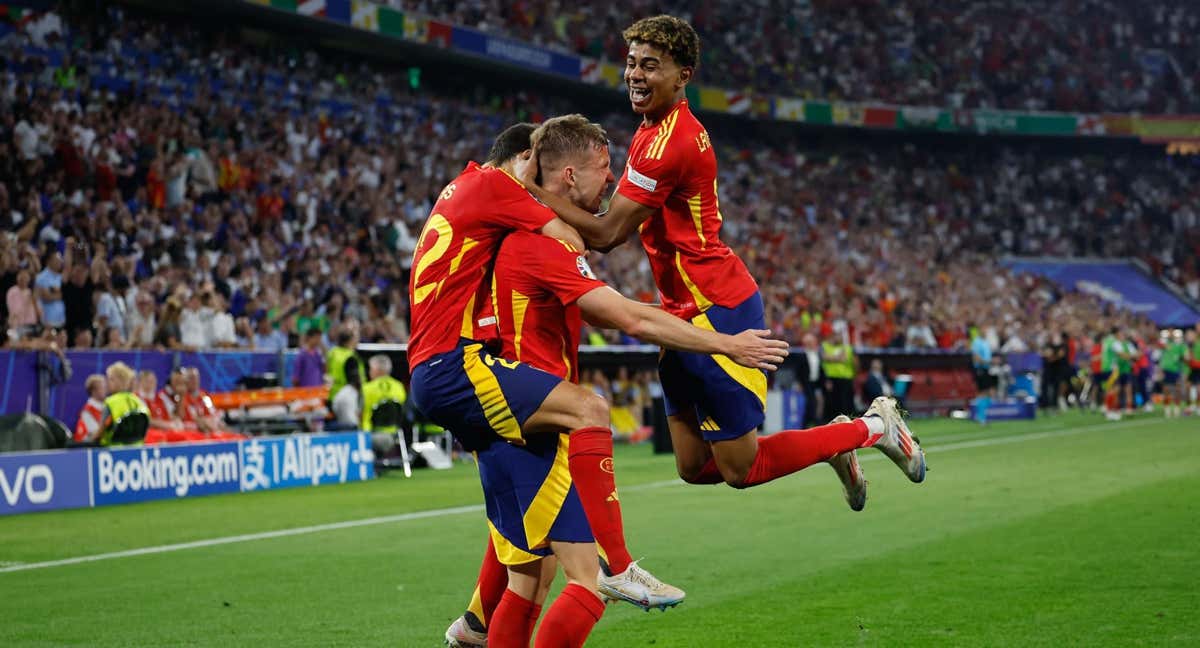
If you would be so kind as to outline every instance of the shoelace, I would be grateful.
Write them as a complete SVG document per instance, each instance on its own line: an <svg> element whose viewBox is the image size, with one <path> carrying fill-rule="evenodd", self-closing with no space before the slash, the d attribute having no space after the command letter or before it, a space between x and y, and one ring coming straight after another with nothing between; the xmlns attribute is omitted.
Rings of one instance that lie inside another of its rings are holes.
<svg viewBox="0 0 1200 648"><path fill-rule="evenodd" d="M632 562L628 571L628 576L630 580L654 590L663 589L666 585L647 571L642 568L635 562Z"/></svg>

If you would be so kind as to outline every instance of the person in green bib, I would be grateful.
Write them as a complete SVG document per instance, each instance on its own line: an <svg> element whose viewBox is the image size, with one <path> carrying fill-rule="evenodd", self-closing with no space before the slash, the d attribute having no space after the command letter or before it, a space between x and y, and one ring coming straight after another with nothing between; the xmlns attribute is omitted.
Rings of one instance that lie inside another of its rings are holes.
<svg viewBox="0 0 1200 648"><path fill-rule="evenodd" d="M838 341L828 340L822 343L822 368L826 376L829 399L825 417L841 415L854 416L853 380L856 372L856 360L853 348L845 339Z"/></svg>
<svg viewBox="0 0 1200 648"><path fill-rule="evenodd" d="M1186 331L1185 342L1187 349L1186 367L1188 371L1188 384L1184 385L1184 401L1188 406L1189 411L1196 412L1197 401L1200 397L1200 323L1193 329Z"/></svg>
<svg viewBox="0 0 1200 648"><path fill-rule="evenodd" d="M326 370L330 378L329 402L332 403L338 392L346 383L346 362L351 358L355 358L361 383L365 383L366 379L362 361L355 350L358 343L358 333L351 327L347 326L340 329L335 338L335 346L328 351L325 358Z"/></svg>
<svg viewBox="0 0 1200 648"><path fill-rule="evenodd" d="M1118 338L1120 332L1119 327L1114 326L1101 342L1101 373L1104 377L1103 389L1104 395L1103 408L1106 419L1113 420L1119 420L1121 416L1119 404L1124 394L1123 388L1119 385L1120 373L1118 367L1118 356L1125 346Z"/></svg>
<svg viewBox="0 0 1200 648"><path fill-rule="evenodd" d="M393 432L399 427L395 423L380 425L371 420L374 410L381 402L393 401L403 406L407 399L407 393L404 384L391 376L392 362L388 356L380 354L371 356L369 360L369 370L370 380L364 384L362 390L363 404L362 421L361 425L364 431L377 432Z"/></svg>
<svg viewBox="0 0 1200 648"><path fill-rule="evenodd" d="M146 404L133 390L135 371L123 362L117 362L108 367L105 372L109 394L103 402L101 430L97 440L100 446L120 445L124 444L113 442L114 433L121 421L131 414L138 413L145 415L148 424L149 418L149 410Z"/></svg>
<svg viewBox="0 0 1200 648"><path fill-rule="evenodd" d="M1181 417L1182 405L1186 399L1186 393L1187 388L1182 379L1186 367L1185 362L1188 352L1188 348L1185 342L1182 329L1172 331L1164 331L1163 336L1164 346L1160 360L1159 365L1163 372L1163 389L1165 418Z"/></svg>

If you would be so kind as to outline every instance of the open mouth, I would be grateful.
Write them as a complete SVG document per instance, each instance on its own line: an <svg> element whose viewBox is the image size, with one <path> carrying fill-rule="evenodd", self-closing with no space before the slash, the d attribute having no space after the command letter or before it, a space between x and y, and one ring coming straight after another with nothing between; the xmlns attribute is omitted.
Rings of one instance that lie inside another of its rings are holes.
<svg viewBox="0 0 1200 648"><path fill-rule="evenodd" d="M636 106L643 107L648 104L651 96L649 88L629 87L629 96L632 103Z"/></svg>

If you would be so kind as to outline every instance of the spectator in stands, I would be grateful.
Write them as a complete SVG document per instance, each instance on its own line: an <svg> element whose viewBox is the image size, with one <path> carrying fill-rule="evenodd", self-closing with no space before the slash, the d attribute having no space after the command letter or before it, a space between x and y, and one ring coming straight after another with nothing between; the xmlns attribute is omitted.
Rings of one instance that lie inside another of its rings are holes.
<svg viewBox="0 0 1200 648"><path fill-rule="evenodd" d="M288 340L286 334L273 326L270 318L264 314L256 320L254 331L250 337L250 348L256 351L277 352L284 350L288 347Z"/></svg>
<svg viewBox="0 0 1200 648"><path fill-rule="evenodd" d="M96 288L84 254L79 255L81 259L73 263L67 271L67 277L63 284L62 290L65 312L65 325L73 339L83 331L88 331L90 338L95 318L95 296Z"/></svg>
<svg viewBox="0 0 1200 648"><path fill-rule="evenodd" d="M346 375L349 369L346 362L352 358L356 361L352 370L358 373L360 383L364 381L364 372L361 359L357 356L358 334L356 327L348 324L339 329L335 337L335 344L326 355L325 362L326 370L330 378L330 403L334 399L341 388L347 381Z"/></svg>
<svg viewBox="0 0 1200 648"><path fill-rule="evenodd" d="M134 370L122 362L117 362L108 367L105 372L108 390L108 395L105 399L100 433L96 441L101 445L110 445L112 436L115 429L127 415L138 411L149 417L148 406L133 391L135 375Z"/></svg>
<svg viewBox="0 0 1200 648"><path fill-rule="evenodd" d="M128 341L132 348L152 348L155 344L155 333L157 329L157 316L155 312L154 296L145 291L139 290L134 297L134 307L128 311L127 321Z"/></svg>
<svg viewBox="0 0 1200 648"><path fill-rule="evenodd" d="M292 384L296 387L313 387L325 385L325 360L320 348L321 344L321 330L312 327L301 336L302 344L296 357L293 371Z"/></svg>
<svg viewBox="0 0 1200 648"><path fill-rule="evenodd" d="M391 376L392 368L391 359L386 355L378 354L370 357L369 364L369 374L371 379L362 387L362 406L361 425L363 430L371 432L374 450L380 454L385 454L395 445L393 437L399 426L392 424L382 424L372 419L377 407L384 402L394 402L402 406L407 400L407 393L403 383Z"/></svg>
<svg viewBox="0 0 1200 648"><path fill-rule="evenodd" d="M65 324L65 309L62 297L62 281L63 259L61 254L52 249L45 256L42 270L35 279L35 284L43 325L49 328L62 328Z"/></svg>
<svg viewBox="0 0 1200 648"><path fill-rule="evenodd" d="M155 334L155 340L158 346L170 350L195 350L183 344L183 335L181 323L182 315L181 299L173 294L164 304L162 315Z"/></svg>
<svg viewBox="0 0 1200 648"><path fill-rule="evenodd" d="M88 398L79 415L73 436L73 441L79 443L91 443L97 440L101 430L101 425L104 420L104 400L107 394L107 387L105 375L99 374L91 374L85 381L85 388Z"/></svg>
<svg viewBox="0 0 1200 648"><path fill-rule="evenodd" d="M11 336L17 338L24 337L31 334L41 318L38 303L31 288L31 276L28 270L21 269L16 274L15 284L8 289L6 296L6 303L8 314L7 326Z"/></svg>
<svg viewBox="0 0 1200 648"><path fill-rule="evenodd" d="M101 285L96 305L96 311L95 330L106 333L112 327L123 334L127 322L126 313L128 305L124 298L129 286L129 281L125 276L118 275L113 277ZM105 346L112 342L110 338Z"/></svg>
<svg viewBox="0 0 1200 648"><path fill-rule="evenodd" d="M863 385L863 394L864 402L868 403L872 402L875 398L882 396L889 396L893 395L893 390L890 382L884 373L883 363L881 359L877 358L871 360L869 373Z"/></svg>
<svg viewBox="0 0 1200 648"><path fill-rule="evenodd" d="M824 420L823 415L825 395L824 390L825 377L823 373L819 344L816 335L807 332L802 339L802 352L796 355L798 366L796 374L801 388L805 396L805 406L802 427L806 428L814 425L816 421Z"/></svg>

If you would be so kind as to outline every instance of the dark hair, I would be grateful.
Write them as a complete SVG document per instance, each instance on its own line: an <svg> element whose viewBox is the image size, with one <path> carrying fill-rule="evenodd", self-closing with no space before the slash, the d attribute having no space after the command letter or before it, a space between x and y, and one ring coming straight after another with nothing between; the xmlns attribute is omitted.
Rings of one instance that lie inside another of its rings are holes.
<svg viewBox="0 0 1200 648"><path fill-rule="evenodd" d="M344 329L339 331L336 337L336 344L339 346L346 346L353 340L353 333L348 330Z"/></svg>
<svg viewBox="0 0 1200 648"><path fill-rule="evenodd" d="M660 15L639 20L621 33L628 44L638 42L651 45L666 52L679 66L695 68L698 64L700 39L697 33L688 22L670 15Z"/></svg>
<svg viewBox="0 0 1200 648"><path fill-rule="evenodd" d="M508 127L496 137L486 159L486 163L496 166L504 163L526 150L531 148L531 136L536 128L534 124L522 122Z"/></svg>

